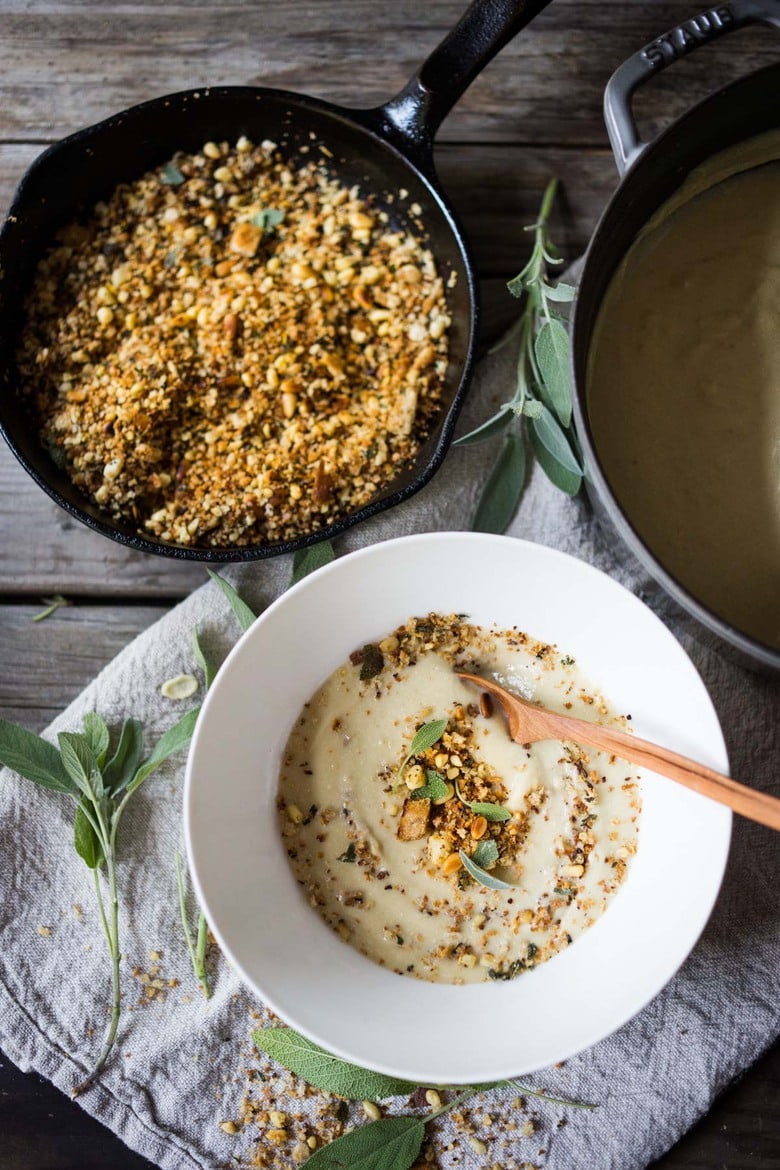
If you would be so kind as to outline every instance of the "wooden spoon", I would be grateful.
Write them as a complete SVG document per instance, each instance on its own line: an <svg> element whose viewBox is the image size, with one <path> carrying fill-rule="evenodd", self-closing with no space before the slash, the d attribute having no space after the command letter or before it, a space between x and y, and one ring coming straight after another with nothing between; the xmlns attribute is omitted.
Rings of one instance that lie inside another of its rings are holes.
<svg viewBox="0 0 780 1170"><path fill-rule="evenodd" d="M577 718L555 713L521 698L489 679L456 670L458 677L477 686L495 698L501 706L507 719L510 736L518 743L527 744L547 740L571 740L589 745L670 778L699 793L728 806L735 812L776 830L780 830L780 799L741 784L673 751L621 731Z"/></svg>

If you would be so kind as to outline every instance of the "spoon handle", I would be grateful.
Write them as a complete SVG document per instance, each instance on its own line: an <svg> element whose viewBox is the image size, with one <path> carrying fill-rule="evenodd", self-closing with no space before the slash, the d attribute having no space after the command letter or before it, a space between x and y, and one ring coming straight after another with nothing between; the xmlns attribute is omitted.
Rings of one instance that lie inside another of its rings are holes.
<svg viewBox="0 0 780 1170"><path fill-rule="evenodd" d="M555 715L547 711L551 717L550 727L557 723L560 736L585 743L672 779L697 792L730 807L734 812L776 830L780 830L780 799L742 784L678 753L621 731L572 717Z"/></svg>

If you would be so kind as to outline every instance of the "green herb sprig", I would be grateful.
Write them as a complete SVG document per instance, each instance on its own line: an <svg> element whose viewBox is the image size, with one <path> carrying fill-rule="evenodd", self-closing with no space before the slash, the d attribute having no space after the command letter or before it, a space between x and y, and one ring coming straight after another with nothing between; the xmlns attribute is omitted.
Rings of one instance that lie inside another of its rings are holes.
<svg viewBox="0 0 780 1170"><path fill-rule="evenodd" d="M399 768L395 778L399 779L407 765L415 756L425 751L439 741L447 728L447 718L425 722L418 730L412 740L409 752Z"/></svg>
<svg viewBox="0 0 780 1170"><path fill-rule="evenodd" d="M64 606L69 606L73 603L59 593L53 596L41 598L46 608L41 611L32 617L31 620L36 623L46 620L60 608Z"/></svg>
<svg viewBox="0 0 780 1170"><path fill-rule="evenodd" d="M418 1158L428 1124L478 1093L509 1086L554 1105L586 1109L596 1108L595 1104L554 1097L511 1079L490 1084L470 1085L457 1089L452 1097L426 1114L386 1117L354 1129L319 1149L308 1160L306 1165L318 1170L408 1170ZM349 1100L371 1100L414 1093L421 1086L362 1068L333 1055L289 1028L272 1027L254 1031L253 1040L259 1050L286 1069L321 1090Z"/></svg>
<svg viewBox="0 0 780 1170"><path fill-rule="evenodd" d="M138 720L126 719L111 755L111 736L105 720L98 713L88 713L83 717L82 731L60 732L57 747L23 728L0 719L0 762L21 776L45 788L69 796L74 804L74 848L94 874L95 896L108 947L111 966L111 1014L101 1051L90 1074L73 1091L74 1097L88 1088L100 1073L114 1045L120 1016L120 958L119 899L117 875L117 836L122 816L130 798L162 762L188 745L198 713L197 709L188 712L163 735L148 756L143 758L143 726ZM107 887L108 905L100 879L103 870Z"/></svg>
<svg viewBox="0 0 780 1170"><path fill-rule="evenodd" d="M207 1000L211 997L211 986L206 964L206 951L208 939L208 925L204 913L199 911L196 939L193 938L189 925L186 906L186 900L180 855L177 850L175 854L175 863L180 912L185 939L190 956L193 970Z"/></svg>
<svg viewBox="0 0 780 1170"><path fill-rule="evenodd" d="M520 317L491 352L519 337L515 394L493 416L470 433L457 440L456 446L480 442L503 432L505 436L503 446L484 487L472 523L476 531L503 533L510 522L519 503L526 482L526 436L542 470L559 489L572 496L580 490L584 473L578 441L572 427L572 397L569 365L570 343L565 322L568 304L575 297L575 287L564 283L550 284L546 277L547 266L563 263L550 239L548 225L558 181L554 179L547 184L536 223L524 229L535 233L531 257L524 269L506 285L513 296L526 299Z"/></svg>
<svg viewBox="0 0 780 1170"><path fill-rule="evenodd" d="M192 934L188 920L181 860L180 854L175 852L175 864L181 922L194 973L207 999L211 997L211 986L206 964L206 951L208 939L208 924L203 912L199 908L195 939ZM209 575L225 596L242 630L248 629L256 619L256 615L228 581L216 572L208 569ZM212 660L201 643L198 627L193 630L193 652L197 664L203 672L205 691L209 690L219 670L219 665Z"/></svg>

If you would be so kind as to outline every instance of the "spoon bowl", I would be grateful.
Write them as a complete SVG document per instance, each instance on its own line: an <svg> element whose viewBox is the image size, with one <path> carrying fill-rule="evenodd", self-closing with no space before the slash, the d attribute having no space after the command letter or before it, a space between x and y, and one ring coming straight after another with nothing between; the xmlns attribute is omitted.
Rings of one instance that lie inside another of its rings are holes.
<svg viewBox="0 0 780 1170"><path fill-rule="evenodd" d="M730 808L735 812L776 830L780 830L780 799L741 784L685 756L617 729L555 712L539 706L507 690L493 680L456 670L458 677L479 687L497 700L506 717L511 738L522 745L553 739L570 740L589 745L670 778Z"/></svg>

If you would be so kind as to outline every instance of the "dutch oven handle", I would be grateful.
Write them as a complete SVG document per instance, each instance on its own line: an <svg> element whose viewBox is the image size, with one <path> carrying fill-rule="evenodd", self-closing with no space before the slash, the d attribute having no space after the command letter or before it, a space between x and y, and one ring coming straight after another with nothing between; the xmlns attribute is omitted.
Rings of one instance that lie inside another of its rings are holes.
<svg viewBox="0 0 780 1170"><path fill-rule="evenodd" d="M631 106L633 92L650 77L702 45L747 25L758 23L770 25L780 29L780 0L732 0L727 4L709 9L669 30L631 57L616 70L605 88L604 114L612 150L621 176L630 168L650 143L640 137Z"/></svg>
<svg viewBox="0 0 780 1170"><path fill-rule="evenodd" d="M422 170L431 170L433 138L440 124L470 84L500 50L548 4L551 0L473 0L459 22L436 48L400 92L379 108L359 112L361 120L393 143Z"/></svg>

